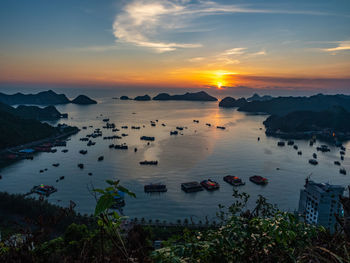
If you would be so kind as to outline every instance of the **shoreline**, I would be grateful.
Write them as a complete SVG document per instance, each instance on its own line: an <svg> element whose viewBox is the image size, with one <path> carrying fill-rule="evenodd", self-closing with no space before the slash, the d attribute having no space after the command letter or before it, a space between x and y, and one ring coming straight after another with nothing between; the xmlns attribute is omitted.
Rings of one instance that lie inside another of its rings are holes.
<svg viewBox="0 0 350 263"><path fill-rule="evenodd" d="M3 168L7 166L6 164L10 165L11 164L15 162L20 160L25 159L30 156L34 156L32 155L38 152L38 151L29 154L27 153L18 153L19 150L23 150L24 149L33 147L38 146L45 143L49 143L60 139L65 139L77 133L81 130L76 127L74 127L68 126L73 129L73 130L60 134L53 136L48 137L40 140L34 141L24 144L0 150L0 167ZM6 160L3 156L7 154L19 154L21 155L12 160Z"/></svg>

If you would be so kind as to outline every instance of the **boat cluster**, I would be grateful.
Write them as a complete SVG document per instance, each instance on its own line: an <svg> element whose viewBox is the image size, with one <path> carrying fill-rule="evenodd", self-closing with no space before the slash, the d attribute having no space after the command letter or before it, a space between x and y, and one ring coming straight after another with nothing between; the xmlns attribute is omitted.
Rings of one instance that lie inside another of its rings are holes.
<svg viewBox="0 0 350 263"><path fill-rule="evenodd" d="M328 146L323 144L323 145L318 146L317 145L316 150L321 152L323 153L330 152L331 150ZM340 160L344 160L345 153L346 149L344 146L339 143L336 146L340 147ZM312 157L314 157L308 160L309 164L314 165L318 165L317 157L318 159L318 157L316 153L312 153ZM294 146L292 147L296 150L298 150L298 146L296 145L295 144L293 140L290 140L286 143L290 146ZM316 143L316 139L314 136L309 142L309 146L311 147ZM285 146L285 141L279 141L278 140L277 145L281 147ZM346 170L343 166L341 169L340 167L339 173L346 175ZM341 162L339 161L334 161L334 165L341 166ZM298 155L302 155L302 151L297 151Z"/></svg>
<svg viewBox="0 0 350 263"><path fill-rule="evenodd" d="M220 184L217 182L211 179L207 179L200 182L200 183L196 181L192 181L183 183L181 183L181 188L184 192L188 193L192 193L195 192L202 191L205 189L209 191L217 190L220 188ZM167 190L166 185L164 184L158 183L156 184L149 184L144 186L144 188L145 192L149 193L150 192L166 192ZM222 179L226 182L232 185L233 186L240 186L245 185L245 181L244 183L239 177L236 176L228 175ZM250 181L256 184L261 185L265 185L268 183L268 179L261 176L255 175L249 178Z"/></svg>

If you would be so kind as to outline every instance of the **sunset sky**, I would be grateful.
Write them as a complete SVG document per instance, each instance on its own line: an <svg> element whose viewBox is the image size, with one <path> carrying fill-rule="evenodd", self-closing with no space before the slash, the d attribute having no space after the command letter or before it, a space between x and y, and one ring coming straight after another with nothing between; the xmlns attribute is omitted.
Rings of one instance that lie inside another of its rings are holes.
<svg viewBox="0 0 350 263"><path fill-rule="evenodd" d="M32 1L2 0L0 11L0 85L22 84L95 85L117 87L126 86L199 87L225 88L243 86L258 88L309 89L315 88L326 89L336 92L350 92L350 0L301 0L287 1L279 0L199 1L177 0L136 1L106 0Z"/></svg>

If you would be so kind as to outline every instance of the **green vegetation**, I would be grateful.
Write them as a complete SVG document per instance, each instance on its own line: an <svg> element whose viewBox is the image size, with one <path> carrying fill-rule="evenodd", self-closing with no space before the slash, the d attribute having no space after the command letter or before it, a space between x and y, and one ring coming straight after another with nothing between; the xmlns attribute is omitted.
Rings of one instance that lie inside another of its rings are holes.
<svg viewBox="0 0 350 263"><path fill-rule="evenodd" d="M38 140L43 139L54 135L58 132L55 128L45 123L40 122L35 120L29 120L18 117L4 111L0 111L0 149L19 145Z"/></svg>
<svg viewBox="0 0 350 263"><path fill-rule="evenodd" d="M268 203L265 198L261 196L257 199L255 208L251 211L246 208L250 195L233 191L234 203L229 207L220 206L220 211L217 215L219 220L217 225L189 228L185 226L157 227L134 225L130 227L124 225L125 219L113 210L114 198L118 196L118 192L122 191L131 196L136 196L120 185L118 181L106 181L110 185L105 189L95 189L97 203L93 218L77 216L71 209L62 209L71 212L70 218L76 220L65 228L63 232L56 231L56 235L47 235L46 231L57 225L57 221L50 219L50 213L54 217L58 215L50 204L20 197L3 194L4 201L0 203L0 209L10 212L21 212L25 211L33 217L38 216L37 224L27 224L26 231L18 232L26 237L14 244L13 236L0 242L0 262L334 262L341 263L350 262L350 238L340 230L336 234L331 234L323 228L307 225L301 222L292 214L279 211L276 207ZM152 249L152 241L163 239L163 247L157 250ZM350 202L349 198L343 198L342 203ZM9 205L11 198L16 201ZM45 220L40 213L45 213ZM34 210L29 212L32 205Z"/></svg>

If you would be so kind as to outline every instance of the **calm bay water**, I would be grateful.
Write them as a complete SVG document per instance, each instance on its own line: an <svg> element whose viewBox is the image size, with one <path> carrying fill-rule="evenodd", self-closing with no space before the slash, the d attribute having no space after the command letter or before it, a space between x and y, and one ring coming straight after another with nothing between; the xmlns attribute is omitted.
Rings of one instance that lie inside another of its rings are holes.
<svg viewBox="0 0 350 263"><path fill-rule="evenodd" d="M308 161L316 150L316 146L310 147L307 141L295 141L304 155L298 156L296 150L289 146L277 147L277 139L266 137L262 123L266 116L256 116L238 112L234 109L219 109L216 102L166 102L156 101L142 102L114 100L109 97L99 99L98 105L82 106L69 104L57 106L59 111L69 113L69 119L59 122L80 127L94 125L73 136L67 144L68 153L61 153L61 146L56 153L41 153L35 156L33 161L23 160L5 168L1 172L3 178L0 182L0 191L7 191L11 193L27 193L33 185L44 184L54 185L59 190L48 198L50 202L65 206L72 200L77 204L76 210L82 213L92 213L96 202L87 188L93 186L102 188L106 186L105 179L119 179L122 185L136 193L136 198L126 198L125 214L131 217L142 217L172 221L192 217L196 220L207 218L214 219L218 204L229 205L232 201L232 187L223 181L222 177L228 174L239 176L247 183L239 189L250 194L253 201L259 193L284 210L294 211L298 204L300 190L303 186L305 179L309 174L314 181L345 185L350 183L349 176L339 175L339 168L332 163L336 160L340 160L339 149L331 146L331 152L318 154L319 165L311 166ZM213 192L204 191L190 194L181 191L180 184L187 181L199 181L210 178L220 182L220 190ZM89 147L78 139L92 132L96 128L101 128L104 136L125 133L129 135L121 140L104 140L100 137L95 139L96 145ZM160 194L145 194L142 187L146 184L160 182L167 184L168 192ZM114 133L110 130L102 129L104 118L108 118L119 127L127 124L129 129ZM256 174L267 177L269 182L268 186L259 186L249 182L249 177ZM108 145L112 143L125 143L130 147L128 151L109 149ZM172 136L168 133L177 126L187 126L182 135ZM158 166L139 166L141 160L159 160ZM156 140L149 145L139 138L144 135L155 136ZM346 156L342 165L350 172L350 158ZM159 120L156 127L150 127L150 120ZM88 155L78 154L81 149L88 149ZM77 167L77 163L84 163L85 167L82 171ZM140 130L130 130L132 125L141 126ZM217 125L226 126L226 130L215 129ZM104 155L104 161L98 163L97 158ZM56 183L56 179L63 175L65 179ZM49 168L45 173L38 173L43 168ZM60 166L56 168L51 165L58 162ZM204 123L211 123L213 127L207 127ZM200 123L194 123L193 119L198 119ZM139 148L135 154L134 147ZM165 128L160 123L166 123ZM349 142L346 146L349 152ZM90 171L93 175L87 176Z"/></svg>

